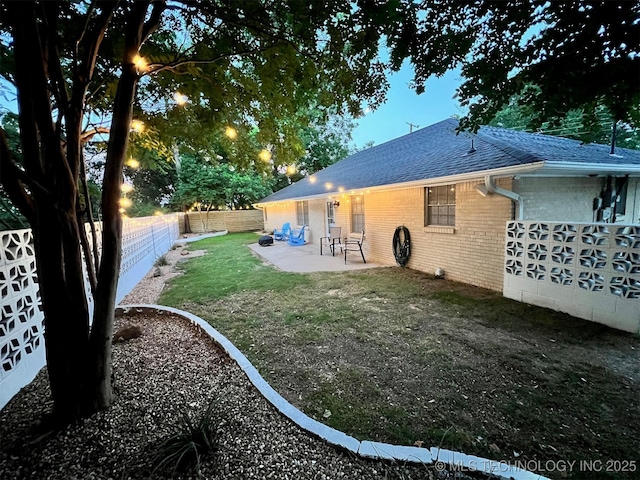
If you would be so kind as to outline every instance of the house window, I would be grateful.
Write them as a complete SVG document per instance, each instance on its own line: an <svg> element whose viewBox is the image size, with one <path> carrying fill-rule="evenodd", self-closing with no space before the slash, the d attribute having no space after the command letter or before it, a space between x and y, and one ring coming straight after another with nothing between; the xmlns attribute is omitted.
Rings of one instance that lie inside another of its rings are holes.
<svg viewBox="0 0 640 480"><path fill-rule="evenodd" d="M365 231L364 204L364 197L361 195L357 196L351 196L351 231L355 233L359 233Z"/></svg>
<svg viewBox="0 0 640 480"><path fill-rule="evenodd" d="M309 225L309 212L308 201L298 201L296 203L297 225Z"/></svg>
<svg viewBox="0 0 640 480"><path fill-rule="evenodd" d="M442 185L444 186L429 187L425 188L425 225L446 226L455 226L455 185Z"/></svg>

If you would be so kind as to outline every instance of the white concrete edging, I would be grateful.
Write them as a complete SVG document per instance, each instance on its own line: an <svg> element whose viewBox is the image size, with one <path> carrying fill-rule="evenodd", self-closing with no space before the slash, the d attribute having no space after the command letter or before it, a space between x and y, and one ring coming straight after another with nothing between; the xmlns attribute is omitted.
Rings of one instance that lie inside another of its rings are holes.
<svg viewBox="0 0 640 480"><path fill-rule="evenodd" d="M321 423L309 417L292 405L269 385L239 349L206 321L188 312L167 306L146 304L119 305L116 309L126 311L133 309L148 311L170 312L183 317L199 327L221 346L226 353L234 360L245 373L250 381L266 399L282 414L302 429L334 446L345 449L359 456L370 459L428 464L435 464L436 469L443 470L449 467L460 468L487 473L500 478L518 480L549 480L548 478L507 464L506 463L433 447L425 448L410 446L401 446L384 443L358 440L342 432Z"/></svg>
<svg viewBox="0 0 640 480"><path fill-rule="evenodd" d="M222 230L224 231L214 232L216 233L203 234L196 237L184 238L180 238L176 240L175 239L175 243L189 243L193 242L212 237L222 236L228 234L228 230Z"/></svg>

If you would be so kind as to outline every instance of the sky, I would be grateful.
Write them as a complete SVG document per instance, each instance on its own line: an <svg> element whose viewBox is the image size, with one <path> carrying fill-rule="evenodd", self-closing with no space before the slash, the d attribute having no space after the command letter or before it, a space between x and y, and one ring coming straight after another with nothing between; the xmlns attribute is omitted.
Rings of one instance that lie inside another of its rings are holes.
<svg viewBox="0 0 640 480"><path fill-rule="evenodd" d="M462 116L465 112L453 97L456 89L462 82L459 71L450 71L439 78L432 77L427 81L425 93L418 95L408 86L413 77L413 69L407 61L400 71L388 77L390 87L387 93L387 101L376 110L355 121L357 126L352 133L352 144L359 148L372 141L377 145L409 133L411 128L408 122L414 125L413 130L428 126L456 115Z"/></svg>

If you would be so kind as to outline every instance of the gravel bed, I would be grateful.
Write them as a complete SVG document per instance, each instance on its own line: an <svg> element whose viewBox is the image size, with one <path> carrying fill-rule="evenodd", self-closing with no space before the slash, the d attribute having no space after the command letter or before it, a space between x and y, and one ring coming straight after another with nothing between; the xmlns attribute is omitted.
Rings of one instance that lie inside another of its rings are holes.
<svg viewBox="0 0 640 480"><path fill-rule="evenodd" d="M161 293L170 279L183 273L176 267L179 263L183 262L191 258L201 256L205 254L205 250L190 250L186 244L176 244L169 251L162 256L166 261L166 265L153 267L130 293L125 296L120 304L156 304ZM181 237L186 238L197 236L197 234L186 234Z"/></svg>

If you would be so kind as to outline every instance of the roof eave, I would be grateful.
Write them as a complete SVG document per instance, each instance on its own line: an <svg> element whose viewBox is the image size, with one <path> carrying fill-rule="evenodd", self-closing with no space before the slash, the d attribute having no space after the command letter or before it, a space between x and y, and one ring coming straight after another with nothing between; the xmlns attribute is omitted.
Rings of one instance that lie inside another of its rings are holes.
<svg viewBox="0 0 640 480"><path fill-rule="evenodd" d="M530 176L547 177L570 176L598 176L622 174L636 175L640 176L640 165L632 165L628 164L618 165L595 163L567 162L540 161L523 165L513 166L441 177L375 186L365 186L355 189L350 189L342 191L330 191L322 193L304 196L286 198L268 202L257 202L256 206L295 201L300 201L331 198L337 196L368 192L441 185L459 183L483 178L488 175L496 178L514 176Z"/></svg>
<svg viewBox="0 0 640 480"><path fill-rule="evenodd" d="M354 189L346 189L343 191L330 191L322 193L304 196L292 197L266 202L259 202L253 205L257 206L261 205L276 204L285 202L321 199L353 194L376 191L381 191L410 188L432 186L447 184L459 183L477 179L481 180L487 175L498 177L503 177L517 175L534 172L543 167L545 162L537 162L524 165L505 167L481 171L477 171L461 174L404 182L374 186L365 186Z"/></svg>
<svg viewBox="0 0 640 480"><path fill-rule="evenodd" d="M545 161L543 167L532 175L539 176L553 177L564 176L599 176L628 174L633 176L640 175L640 165L624 164L585 163L581 162L561 162ZM526 176L527 172L520 175Z"/></svg>

